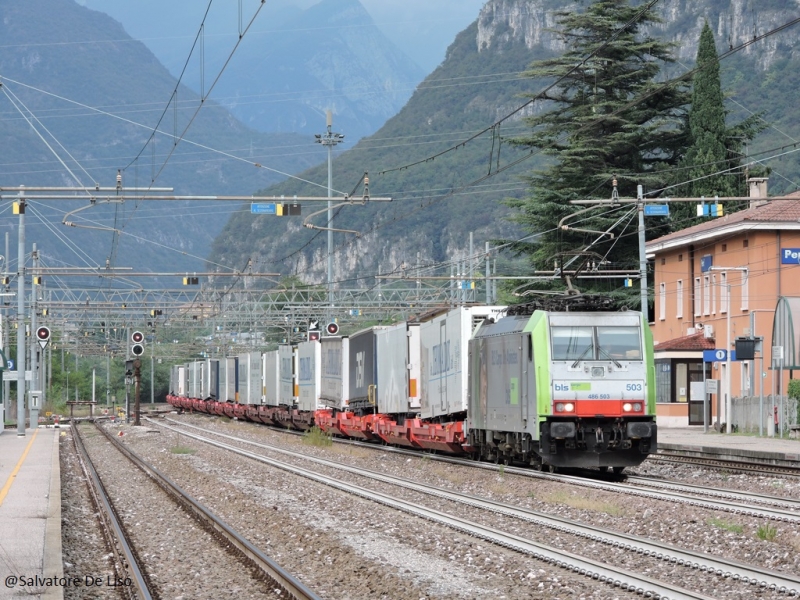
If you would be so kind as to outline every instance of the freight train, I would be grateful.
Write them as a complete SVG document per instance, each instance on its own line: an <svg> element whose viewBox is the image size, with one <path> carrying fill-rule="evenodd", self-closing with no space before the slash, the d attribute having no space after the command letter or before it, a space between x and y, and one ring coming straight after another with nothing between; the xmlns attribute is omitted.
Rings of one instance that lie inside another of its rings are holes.
<svg viewBox="0 0 800 600"><path fill-rule="evenodd" d="M585 303L570 306L572 310L543 310L532 305L459 307L389 326L374 326L348 336L335 336L232 357L206 359L172 367L168 402L177 408L302 430L316 426L332 435L472 457L476 459L507 463L526 463L540 469L570 467L622 470L639 464L656 448L655 375L651 333L640 312L590 311L597 306Z"/></svg>

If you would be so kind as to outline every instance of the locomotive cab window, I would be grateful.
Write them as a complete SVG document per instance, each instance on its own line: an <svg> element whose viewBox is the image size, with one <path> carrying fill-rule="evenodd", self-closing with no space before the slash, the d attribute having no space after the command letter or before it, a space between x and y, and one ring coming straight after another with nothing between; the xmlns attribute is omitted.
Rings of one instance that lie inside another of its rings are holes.
<svg viewBox="0 0 800 600"><path fill-rule="evenodd" d="M635 327L615 326L609 326L607 327L597 327L597 339L599 348L602 350L601 355L607 353L608 356L615 359L636 360L642 360L641 338L639 328Z"/></svg>
<svg viewBox="0 0 800 600"><path fill-rule="evenodd" d="M639 327L629 326L571 327L565 327L553 326L551 330L552 356L554 360L571 360L575 361L588 360L642 360L641 333Z"/></svg>
<svg viewBox="0 0 800 600"><path fill-rule="evenodd" d="M551 334L553 360L571 360L594 359L594 336L593 327L551 327Z"/></svg>

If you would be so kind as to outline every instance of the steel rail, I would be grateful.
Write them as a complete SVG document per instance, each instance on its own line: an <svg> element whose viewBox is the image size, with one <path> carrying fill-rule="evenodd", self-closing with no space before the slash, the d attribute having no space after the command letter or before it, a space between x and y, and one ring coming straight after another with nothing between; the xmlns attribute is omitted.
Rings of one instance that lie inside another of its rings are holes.
<svg viewBox="0 0 800 600"><path fill-rule="evenodd" d="M754 502L792 509L800 511L800 500L777 496L748 492L742 492L720 488L710 487L686 483L682 483L640 476L627 476L625 483L666 489L681 490L701 495L725 498L731 500Z"/></svg>
<svg viewBox="0 0 800 600"><path fill-rule="evenodd" d="M119 566L130 578L136 593L141 600L152 600L151 583L139 565L138 555L129 542L125 528L118 516L106 490L84 446L78 426L72 422L71 427L73 441L83 470L86 475L91 495L96 505L107 532L112 534L118 549L115 553ZM124 557L124 563L119 560L119 551Z"/></svg>
<svg viewBox="0 0 800 600"><path fill-rule="evenodd" d="M648 597L658 598L662 600L711 600L708 596L615 567L489 527L450 515L432 508L409 502L372 490L291 465L221 442L207 438L151 420L155 424L210 445L233 452L240 455L345 492L446 526L470 535L534 557L545 562L607 584Z"/></svg>
<svg viewBox="0 0 800 600"><path fill-rule="evenodd" d="M762 588L796 596L800 595L800 578L756 567L732 560L723 559L634 535L624 534L587 524L454 491L427 484L415 482L365 469L352 467L323 459L301 455L285 449L202 428L187 422L180 425L244 444L300 458L321 465L448 500L544 526L560 532L571 534L661 560L712 574Z"/></svg>
<svg viewBox="0 0 800 600"><path fill-rule="evenodd" d="M706 466L719 469L725 469L757 474L774 475L779 474L794 477L800 477L800 467L754 462L745 462L695 456L688 456L677 454L662 454L662 449L659 454L648 456L649 461Z"/></svg>
<svg viewBox="0 0 800 600"><path fill-rule="evenodd" d="M301 600L321 600L318 596L269 557L192 496L130 449L116 439L100 425L96 426L110 442L137 467L150 477L175 500L188 509L203 523L207 525L234 547L272 580L294 598Z"/></svg>

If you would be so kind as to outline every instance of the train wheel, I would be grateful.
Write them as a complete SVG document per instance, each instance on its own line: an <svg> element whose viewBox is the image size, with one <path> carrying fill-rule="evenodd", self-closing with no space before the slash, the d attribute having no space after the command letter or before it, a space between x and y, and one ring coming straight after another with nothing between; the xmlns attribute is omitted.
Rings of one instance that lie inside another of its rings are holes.
<svg viewBox="0 0 800 600"><path fill-rule="evenodd" d="M553 465L548 465L548 469L550 473L556 473L558 469L557 466Z"/></svg>
<svg viewBox="0 0 800 600"><path fill-rule="evenodd" d="M618 475L622 474L625 468L624 466L621 466L617 467L613 467L613 470L614 474Z"/></svg>

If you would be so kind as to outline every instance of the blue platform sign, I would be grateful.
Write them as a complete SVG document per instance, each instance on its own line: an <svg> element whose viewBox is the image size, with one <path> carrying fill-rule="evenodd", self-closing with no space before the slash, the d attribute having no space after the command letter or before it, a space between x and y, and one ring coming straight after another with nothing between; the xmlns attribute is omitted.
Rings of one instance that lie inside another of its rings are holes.
<svg viewBox="0 0 800 600"><path fill-rule="evenodd" d="M708 272L713 265L713 255L705 255L701 257L700 264L701 268L701 272Z"/></svg>
<svg viewBox="0 0 800 600"><path fill-rule="evenodd" d="M251 214L257 214L276 215L276 203L251 203Z"/></svg>
<svg viewBox="0 0 800 600"><path fill-rule="evenodd" d="M646 204L644 207L644 212L645 216L669 216L669 204L658 205L650 204Z"/></svg>
<svg viewBox="0 0 800 600"><path fill-rule="evenodd" d="M800 264L800 248L781 248L781 264L791 264L795 265Z"/></svg>
<svg viewBox="0 0 800 600"><path fill-rule="evenodd" d="M14 370L15 364L13 359L7 359L6 361L7 369L10 370Z"/></svg>
<svg viewBox="0 0 800 600"><path fill-rule="evenodd" d="M727 353L725 349L715 349L711 350L703 350L703 362L723 362L727 361ZM735 351L731 351L731 360L734 361L736 360L736 355Z"/></svg>

